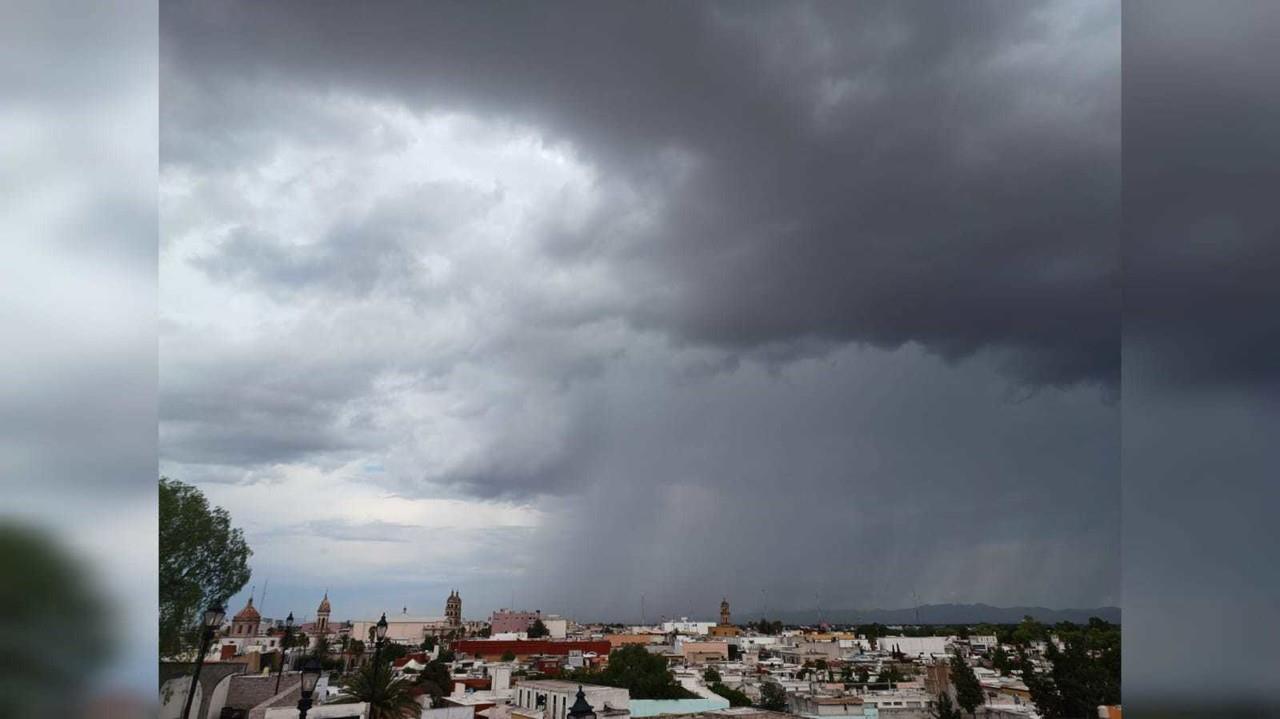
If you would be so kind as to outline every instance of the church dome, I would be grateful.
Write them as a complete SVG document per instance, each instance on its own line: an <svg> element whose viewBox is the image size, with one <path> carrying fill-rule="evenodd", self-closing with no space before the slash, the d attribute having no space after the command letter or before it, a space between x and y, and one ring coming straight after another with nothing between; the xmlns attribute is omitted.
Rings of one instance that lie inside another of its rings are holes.
<svg viewBox="0 0 1280 719"><path fill-rule="evenodd" d="M329 601L326 592L317 610L317 613L329 613L331 610Z"/></svg>
<svg viewBox="0 0 1280 719"><path fill-rule="evenodd" d="M253 600L251 596L245 608L235 615L233 619L234 622L258 622L261 618L260 614L253 605Z"/></svg>

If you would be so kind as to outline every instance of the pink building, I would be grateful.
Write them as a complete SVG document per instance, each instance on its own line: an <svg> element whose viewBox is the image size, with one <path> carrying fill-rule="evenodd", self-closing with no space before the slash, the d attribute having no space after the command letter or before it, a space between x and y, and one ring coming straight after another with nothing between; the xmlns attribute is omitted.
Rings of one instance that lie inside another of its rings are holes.
<svg viewBox="0 0 1280 719"><path fill-rule="evenodd" d="M501 609L492 613L490 620L491 630L493 634L526 632L536 619L540 619L540 609L533 612L523 611L514 611L506 609Z"/></svg>

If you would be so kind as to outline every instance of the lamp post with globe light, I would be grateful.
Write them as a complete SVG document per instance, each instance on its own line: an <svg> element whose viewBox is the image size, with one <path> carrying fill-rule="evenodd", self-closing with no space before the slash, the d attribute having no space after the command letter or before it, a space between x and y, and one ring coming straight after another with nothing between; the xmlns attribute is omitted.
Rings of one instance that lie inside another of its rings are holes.
<svg viewBox="0 0 1280 719"><path fill-rule="evenodd" d="M374 657L375 668L380 664L380 654L388 628L385 611L376 625L375 658Z"/></svg>
<svg viewBox="0 0 1280 719"><path fill-rule="evenodd" d="M306 719L307 714L313 703L312 696L322 672L322 666L316 658L312 657L303 665L301 672L301 687L300 691L301 697L298 703L299 719Z"/></svg>
<svg viewBox="0 0 1280 719"><path fill-rule="evenodd" d="M203 662L209 643L213 637L216 630L220 626L225 615L225 610L220 603L215 602L206 609L202 616L201 638L190 685L188 689L183 711L180 716L184 719L189 718L192 704Z"/></svg>
<svg viewBox="0 0 1280 719"><path fill-rule="evenodd" d="M281 641L281 654L277 672L277 679L275 691L278 695L280 688L280 683L283 671L286 656L285 652L290 648L292 641L292 630L294 618L291 611L286 618L284 635Z"/></svg>

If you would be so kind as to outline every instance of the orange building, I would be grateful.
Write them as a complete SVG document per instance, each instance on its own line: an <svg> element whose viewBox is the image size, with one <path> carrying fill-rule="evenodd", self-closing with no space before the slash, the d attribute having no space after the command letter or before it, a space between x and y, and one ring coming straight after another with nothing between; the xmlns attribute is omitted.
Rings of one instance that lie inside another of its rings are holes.
<svg viewBox="0 0 1280 719"><path fill-rule="evenodd" d="M720 608L720 622L715 626L710 628L709 635L716 637L736 637L741 635L741 630L730 623L730 608L727 599L723 599Z"/></svg>
<svg viewBox="0 0 1280 719"><path fill-rule="evenodd" d="M648 634L609 634L604 636L604 639L608 641L612 648L616 648L629 645L645 645L663 643L664 635Z"/></svg>

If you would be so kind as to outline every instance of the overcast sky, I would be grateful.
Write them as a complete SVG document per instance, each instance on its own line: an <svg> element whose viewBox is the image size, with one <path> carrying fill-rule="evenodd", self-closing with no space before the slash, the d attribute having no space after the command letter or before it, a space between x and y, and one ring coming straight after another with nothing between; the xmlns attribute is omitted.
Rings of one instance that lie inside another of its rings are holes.
<svg viewBox="0 0 1280 719"><path fill-rule="evenodd" d="M439 615L449 589L460 588L469 617L511 603L585 618L618 619L665 615L712 616L722 595L741 610L896 607L937 601L1093 607L1120 604L1119 367L1120 14L1116 2L1041 4L832 3L416 4L165 3L161 10L160 456L162 473L197 485L245 527L266 615L310 615L327 587L339 618L367 618L382 610Z"/></svg>
<svg viewBox="0 0 1280 719"><path fill-rule="evenodd" d="M1192 0L1126 2L1124 49L1124 374L1123 401L1125 676L1126 699L1158 696L1184 708L1202 702L1215 715L1276 715L1280 710L1275 691L1280 659L1273 649L1280 640L1280 565L1277 561L1280 451L1280 311L1280 218L1275 207L1275 188L1280 185L1280 45L1280 7L1273 3L1234 2L1212 8ZM1253 702L1269 707L1248 712L1229 705ZM1183 641L1187 635L1199 637L1192 652Z"/></svg>

